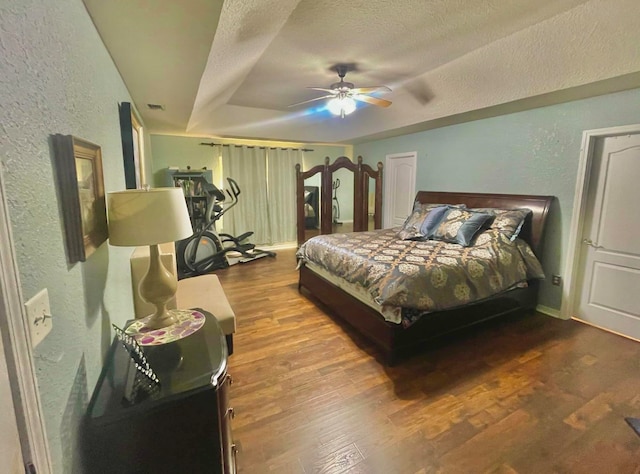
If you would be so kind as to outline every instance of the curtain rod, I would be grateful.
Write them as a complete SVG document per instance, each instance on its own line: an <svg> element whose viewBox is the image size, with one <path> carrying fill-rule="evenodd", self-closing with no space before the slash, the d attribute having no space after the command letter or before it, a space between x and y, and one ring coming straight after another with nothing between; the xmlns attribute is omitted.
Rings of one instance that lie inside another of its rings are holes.
<svg viewBox="0 0 640 474"><path fill-rule="evenodd" d="M244 145L228 144L219 144L211 142L212 143L201 142L200 145L211 146L211 147L216 146L230 146L241 147L245 146L248 148L271 149L278 149L285 150L289 149L294 150L299 150L305 152L310 152L314 151L313 149L299 148L291 148L277 147L255 146Z"/></svg>

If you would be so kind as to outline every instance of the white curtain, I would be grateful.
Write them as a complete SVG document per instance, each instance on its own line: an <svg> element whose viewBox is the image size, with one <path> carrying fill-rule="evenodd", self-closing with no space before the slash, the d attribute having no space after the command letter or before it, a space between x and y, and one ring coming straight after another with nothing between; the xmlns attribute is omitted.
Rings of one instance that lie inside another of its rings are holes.
<svg viewBox="0 0 640 474"><path fill-rule="evenodd" d="M276 243L295 242L297 237L296 232L296 179L295 164L302 164L302 151L298 149L272 149L268 149L268 183L269 223L272 241L269 243Z"/></svg>
<svg viewBox="0 0 640 474"><path fill-rule="evenodd" d="M249 239L252 243L259 244L269 243L271 239L268 221L266 153L265 148L229 145L222 148L222 162L224 181L227 188L226 178L230 177L237 182L241 191L237 205L227 213L225 213L222 232L237 236L245 232L253 231L254 235Z"/></svg>
<svg viewBox="0 0 640 474"><path fill-rule="evenodd" d="M225 214L221 231L236 236L249 231L255 232L248 240L257 245L270 245L296 241L296 180L295 165L302 162L302 150L237 146L222 146L222 169L226 187L226 178L230 177L237 182L241 190L238 205Z"/></svg>
<svg viewBox="0 0 640 474"><path fill-rule="evenodd" d="M212 172L213 170L213 184L217 187L221 189L225 188L227 184L223 176L222 171L222 156L224 148L228 148L221 145L216 144L213 148L213 154L214 156Z"/></svg>

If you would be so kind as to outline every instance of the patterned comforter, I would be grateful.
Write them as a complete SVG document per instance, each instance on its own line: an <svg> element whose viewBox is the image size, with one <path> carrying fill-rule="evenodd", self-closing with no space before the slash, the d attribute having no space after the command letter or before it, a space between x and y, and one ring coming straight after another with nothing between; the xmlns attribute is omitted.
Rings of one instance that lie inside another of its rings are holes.
<svg viewBox="0 0 640 474"><path fill-rule="evenodd" d="M497 230L487 230L477 237L474 245L470 247L433 240L422 241L400 240L397 236L398 228L362 232L322 235L314 237L303 244L296 254L301 264L311 262L348 282L362 286L382 308L389 307L409 308L419 313L450 309L482 300L518 286L526 286L527 280L544 278L542 267L527 243L520 239L511 241ZM404 325L410 325L411 317L402 321Z"/></svg>

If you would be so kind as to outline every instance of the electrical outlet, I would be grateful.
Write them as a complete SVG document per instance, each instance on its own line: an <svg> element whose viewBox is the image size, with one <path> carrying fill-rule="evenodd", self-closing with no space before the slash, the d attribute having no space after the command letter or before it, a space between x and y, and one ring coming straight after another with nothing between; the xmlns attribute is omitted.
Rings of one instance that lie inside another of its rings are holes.
<svg viewBox="0 0 640 474"><path fill-rule="evenodd" d="M560 286L561 284L561 276L557 275L552 275L551 283L555 286Z"/></svg>
<svg viewBox="0 0 640 474"><path fill-rule="evenodd" d="M52 328L52 317L48 293L46 287L25 303L26 312L30 330L32 347L35 347L48 335Z"/></svg>

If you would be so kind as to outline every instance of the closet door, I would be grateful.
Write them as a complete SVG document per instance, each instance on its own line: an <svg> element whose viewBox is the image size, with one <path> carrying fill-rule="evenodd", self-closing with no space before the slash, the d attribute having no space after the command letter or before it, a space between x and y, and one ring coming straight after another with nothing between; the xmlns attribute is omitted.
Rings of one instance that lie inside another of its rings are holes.
<svg viewBox="0 0 640 474"><path fill-rule="evenodd" d="M582 239L582 251L580 255L579 292L577 296L577 319L636 340L640 340L640 243L638 236L640 229L640 215L636 204L640 198L640 189L637 182L640 175L640 134L607 137L598 143L594 154L588 195L586 219Z"/></svg>
<svg viewBox="0 0 640 474"><path fill-rule="evenodd" d="M417 156L416 152L405 153L386 155L384 193L385 198L384 207L384 227L389 228L402 225L407 217L411 212L416 193L416 178Z"/></svg>

